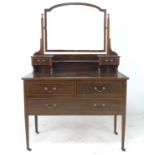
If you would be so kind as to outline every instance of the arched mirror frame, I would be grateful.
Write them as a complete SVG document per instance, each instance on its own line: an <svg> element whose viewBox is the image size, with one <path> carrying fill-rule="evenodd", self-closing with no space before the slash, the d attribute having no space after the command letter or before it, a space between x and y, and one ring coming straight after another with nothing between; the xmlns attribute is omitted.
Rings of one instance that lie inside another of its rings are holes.
<svg viewBox="0 0 155 155"><path fill-rule="evenodd" d="M101 53L101 52L106 54L107 52L107 48L108 44L107 40L108 42L107 36L108 34L106 30L108 29L106 29L107 21L107 13L106 9L103 9L98 6L97 6L93 4L87 3L83 3L77 2L75 3L63 3L55 5L49 8L44 10L44 17L42 14L41 23L41 31L42 35L41 40L41 48L43 49L42 51L43 53L48 52L97 52ZM60 50L55 50L57 49L51 50L47 49L47 43L48 45L47 36L47 13L52 11L52 10L57 8L60 7L66 6L70 6L72 5L76 5L77 7L77 5L81 6L79 5L95 8L93 9L97 9L97 11L100 11L104 13L104 17L103 24L104 22L103 26L104 25L103 27L104 31L103 35L104 41L103 39L104 45L103 50L66 50L68 49Z"/></svg>

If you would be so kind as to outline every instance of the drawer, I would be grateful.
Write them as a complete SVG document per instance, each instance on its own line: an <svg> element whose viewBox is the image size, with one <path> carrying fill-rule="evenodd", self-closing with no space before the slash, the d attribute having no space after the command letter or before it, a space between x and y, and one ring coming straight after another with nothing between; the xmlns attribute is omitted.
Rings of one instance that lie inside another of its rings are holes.
<svg viewBox="0 0 155 155"><path fill-rule="evenodd" d="M80 81L82 82L77 82L77 95L83 96L88 95L91 97L98 96L122 96L123 93L122 88L122 83L118 81L119 82L115 81L88 81L84 82L86 81Z"/></svg>
<svg viewBox="0 0 155 155"><path fill-rule="evenodd" d="M30 98L28 102L28 108L29 114L43 114L41 115L50 114L85 114L83 115L92 114L98 114L117 113L121 113L121 99L117 98L113 99L107 99L97 98L91 99L85 98L81 99L76 97L66 97L62 98L37 98Z"/></svg>
<svg viewBox="0 0 155 155"><path fill-rule="evenodd" d="M119 63L119 58L117 56L116 58L112 57L113 58L108 57L107 58L103 58L101 62L102 62L103 65L107 64L108 65L112 64L113 65L118 65Z"/></svg>
<svg viewBox="0 0 155 155"><path fill-rule="evenodd" d="M32 81L34 82L30 82L28 83L27 92L28 96L42 96L40 95L47 96L64 95L73 95L74 93L74 82L70 81Z"/></svg>
<svg viewBox="0 0 155 155"><path fill-rule="evenodd" d="M52 62L51 58L45 57L32 57L32 65L51 65L52 63Z"/></svg>

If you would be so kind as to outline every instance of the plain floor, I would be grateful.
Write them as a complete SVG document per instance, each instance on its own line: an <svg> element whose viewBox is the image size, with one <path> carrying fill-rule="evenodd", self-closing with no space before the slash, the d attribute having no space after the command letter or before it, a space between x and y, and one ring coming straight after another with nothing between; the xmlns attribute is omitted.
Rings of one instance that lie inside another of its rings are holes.
<svg viewBox="0 0 155 155"><path fill-rule="evenodd" d="M0 150L8 154L33 154L39 155L42 154L47 154L59 155L63 154L68 155L99 155L107 153L109 154L113 153L117 154L123 153L121 150L121 116L118 116L118 123L117 121L118 127L118 136L113 133L113 116L39 116L39 128L40 134L36 134L34 130L34 118L30 116L30 144L32 151L30 152L25 150L25 138L24 123L19 124L21 128L14 128L14 132L10 131L7 135L2 134L2 139L5 136L5 139L2 146ZM126 141L125 145L127 154L134 154L137 152L143 152L144 142L143 113L127 113L126 136ZM9 123L5 126L9 128ZM14 122L11 123L14 124Z"/></svg>

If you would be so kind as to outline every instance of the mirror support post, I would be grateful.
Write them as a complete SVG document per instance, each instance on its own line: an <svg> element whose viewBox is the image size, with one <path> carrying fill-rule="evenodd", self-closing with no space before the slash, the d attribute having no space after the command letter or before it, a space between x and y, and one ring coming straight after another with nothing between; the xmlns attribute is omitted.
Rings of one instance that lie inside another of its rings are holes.
<svg viewBox="0 0 155 155"><path fill-rule="evenodd" d="M108 13L107 22L107 54L110 54L111 50L111 45L110 32L110 15Z"/></svg>
<svg viewBox="0 0 155 155"><path fill-rule="evenodd" d="M110 34L109 26L110 22L109 21L109 13L107 16L107 36L106 41L107 39L107 46L106 44L107 50L107 54L111 54L109 52L109 34L110 36L109 32Z"/></svg>
<svg viewBox="0 0 155 155"><path fill-rule="evenodd" d="M44 42L44 26L45 28L44 23L44 18L42 13L41 18L41 35L40 44L41 42L40 48L40 52L42 56L44 53L44 47L45 49Z"/></svg>

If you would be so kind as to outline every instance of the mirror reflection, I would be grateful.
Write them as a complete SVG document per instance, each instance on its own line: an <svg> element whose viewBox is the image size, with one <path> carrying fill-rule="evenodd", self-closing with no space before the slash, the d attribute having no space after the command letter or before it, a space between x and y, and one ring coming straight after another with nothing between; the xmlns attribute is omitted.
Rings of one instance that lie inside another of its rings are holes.
<svg viewBox="0 0 155 155"><path fill-rule="evenodd" d="M49 12L47 12L47 42L47 50L103 50L104 48L104 12L99 11L94 8L85 6L63 6L65 7L56 8Z"/></svg>

